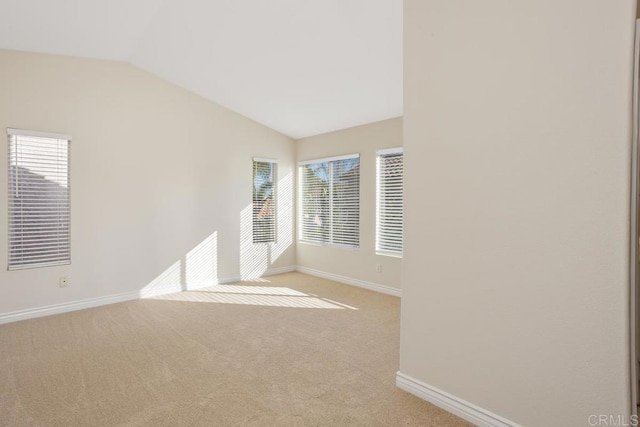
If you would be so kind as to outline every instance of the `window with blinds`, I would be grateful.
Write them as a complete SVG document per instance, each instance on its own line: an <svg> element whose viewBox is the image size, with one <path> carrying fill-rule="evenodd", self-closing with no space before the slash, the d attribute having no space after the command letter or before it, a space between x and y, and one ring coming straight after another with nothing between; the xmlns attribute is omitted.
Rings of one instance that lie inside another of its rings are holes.
<svg viewBox="0 0 640 427"><path fill-rule="evenodd" d="M358 154L346 156L302 162L299 165L299 237L301 241L320 244L331 244L357 248L359 244L360 173L360 159Z"/></svg>
<svg viewBox="0 0 640 427"><path fill-rule="evenodd" d="M402 148L377 151L377 198L376 221L376 253L384 255L402 256L403 250L403 153Z"/></svg>
<svg viewBox="0 0 640 427"><path fill-rule="evenodd" d="M274 160L254 158L253 165L253 243L269 243L276 242L276 191L277 164Z"/></svg>
<svg viewBox="0 0 640 427"><path fill-rule="evenodd" d="M8 178L9 182L8 203L9 238L8 259L8 269L12 270L66 264L70 264L70 204L69 181L69 156L70 136L58 135L12 129L8 129Z"/></svg>

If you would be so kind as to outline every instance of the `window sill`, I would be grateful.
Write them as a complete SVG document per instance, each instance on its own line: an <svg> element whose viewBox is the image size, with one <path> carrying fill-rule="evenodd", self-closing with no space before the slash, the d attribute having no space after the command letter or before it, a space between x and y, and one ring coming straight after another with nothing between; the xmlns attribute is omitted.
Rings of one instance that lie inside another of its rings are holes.
<svg viewBox="0 0 640 427"><path fill-rule="evenodd" d="M401 253L390 252L382 251L376 251L376 255L389 257L401 259L403 258L403 254Z"/></svg>
<svg viewBox="0 0 640 427"><path fill-rule="evenodd" d="M357 246L352 246L330 243L318 242L302 240L298 240L298 244L299 243L306 245L322 247L336 248L341 249L353 251L359 251L361 247Z"/></svg>

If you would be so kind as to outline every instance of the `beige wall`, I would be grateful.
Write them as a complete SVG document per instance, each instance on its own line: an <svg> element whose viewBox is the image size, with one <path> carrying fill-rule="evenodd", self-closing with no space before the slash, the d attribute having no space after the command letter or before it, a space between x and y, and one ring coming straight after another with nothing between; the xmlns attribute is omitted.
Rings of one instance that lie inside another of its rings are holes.
<svg viewBox="0 0 640 427"><path fill-rule="evenodd" d="M294 143L291 139L131 66L122 63L47 55L0 51L0 131L6 135L6 127L71 134L72 265L10 272L0 267L0 314L107 295L139 291L176 290L231 278L256 276L271 268L294 266L293 212ZM279 243L269 248L251 244L250 215L253 155L279 159L280 205ZM7 198L6 147L0 151L0 198L3 207ZM7 242L6 226L0 228L0 260L6 260ZM71 286L62 290L58 285L58 276L70 275ZM6 209L0 209L0 224L6 224Z"/></svg>
<svg viewBox="0 0 640 427"><path fill-rule="evenodd" d="M400 269L401 259L387 256L375 255L375 233L376 149L402 147L402 117L387 120L302 139L296 143L298 161L308 160L356 153L360 154L361 169L360 182L360 248L355 250L329 246L319 246L298 242L297 249L297 261L299 266L369 283L400 289ZM381 272L376 272L376 264L380 264Z"/></svg>
<svg viewBox="0 0 640 427"><path fill-rule="evenodd" d="M404 0L404 46L405 254L404 258L400 372L517 423L534 426L587 426L589 414L630 414L629 373L628 283L631 114L633 34L636 0L558 0L500 1L450 0Z"/></svg>

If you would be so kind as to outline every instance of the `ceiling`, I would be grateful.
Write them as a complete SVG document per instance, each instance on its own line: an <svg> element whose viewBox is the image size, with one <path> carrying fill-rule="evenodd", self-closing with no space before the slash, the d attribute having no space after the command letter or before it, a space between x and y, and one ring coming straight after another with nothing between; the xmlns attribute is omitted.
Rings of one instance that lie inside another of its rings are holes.
<svg viewBox="0 0 640 427"><path fill-rule="evenodd" d="M126 61L289 136L299 138L402 115L402 0L0 0L0 48Z"/></svg>

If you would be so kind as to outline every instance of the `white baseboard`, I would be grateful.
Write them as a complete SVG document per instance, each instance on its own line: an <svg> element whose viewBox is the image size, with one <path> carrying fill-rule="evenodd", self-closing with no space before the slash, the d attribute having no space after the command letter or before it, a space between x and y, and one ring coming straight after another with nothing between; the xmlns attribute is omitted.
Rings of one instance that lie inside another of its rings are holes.
<svg viewBox="0 0 640 427"><path fill-rule="evenodd" d="M253 276L244 278L240 275L229 276L224 278L219 278L217 284L225 284L244 281L250 281L256 278L264 277L296 271L296 266L289 266L283 267L269 269L261 273L259 276L254 278ZM193 286L189 286L187 290L194 290L209 287L213 285L210 283L205 283Z"/></svg>
<svg viewBox="0 0 640 427"><path fill-rule="evenodd" d="M297 271L297 266L286 266L288 267L283 267L270 269L265 272L264 272L262 276L268 276L287 273Z"/></svg>
<svg viewBox="0 0 640 427"><path fill-rule="evenodd" d="M183 290L176 288L160 288L156 289L141 290L116 294L64 303L5 313L0 314L0 324L64 313L116 303L180 292ZM280 267L264 271L263 276L267 276L289 272L296 271L296 266ZM237 275L218 279L218 284L221 284L242 281L241 276ZM200 286L190 286L188 290L211 286L211 283L204 283Z"/></svg>
<svg viewBox="0 0 640 427"><path fill-rule="evenodd" d="M374 291L394 296L401 297L401 290L399 289L379 284L351 278L306 267L298 265L296 269L298 272L310 275L335 281L341 283L363 288Z"/></svg>
<svg viewBox="0 0 640 427"><path fill-rule="evenodd" d="M74 311L110 304L139 299L142 292L138 291L124 293L116 294L100 297L81 300L29 309L0 314L0 324L35 318L57 314Z"/></svg>
<svg viewBox="0 0 640 427"><path fill-rule="evenodd" d="M485 427L519 427L519 425L489 411L443 391L422 382L400 372L396 374L396 384L399 388L435 405L478 426Z"/></svg>

